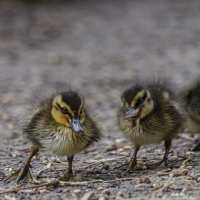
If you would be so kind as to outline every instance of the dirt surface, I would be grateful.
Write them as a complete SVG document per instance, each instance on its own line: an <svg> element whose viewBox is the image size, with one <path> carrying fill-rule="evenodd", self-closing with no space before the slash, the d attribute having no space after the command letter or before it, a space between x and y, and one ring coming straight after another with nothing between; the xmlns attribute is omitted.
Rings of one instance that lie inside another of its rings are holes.
<svg viewBox="0 0 200 200"><path fill-rule="evenodd" d="M199 153L193 153L189 152L194 143L194 139L186 135L177 138L174 142L170 158L174 168L169 170L162 166L152 170L142 169L146 162L155 162L162 158L163 150L162 145L153 145L142 148L139 154L140 167L131 173L126 172L131 146L118 129L116 122L116 112L120 103L120 94L133 80L139 77L156 77L165 76L170 78L181 87L185 85L199 73L200 65L200 0L193 1L183 0L150 0L77 1L73 0L59 1L44 1L40 3L29 4L18 1L0 0L0 7L0 155L0 192L6 189L15 187L15 182L7 182L2 179L21 164L27 156L29 144L22 138L21 125L26 119L26 113L33 103L56 89L69 86L77 90L86 97L86 101L93 117L95 118L104 135L101 141L75 157L74 168L81 183L73 186L43 187L32 189L23 189L17 193L0 194L0 199L12 200L17 199L41 199L45 200L76 199L123 199L173 199L198 200L200 195L200 166ZM67 165L64 158L58 158L47 152L42 152L32 161L33 173L36 176L40 170L44 170L39 175L38 180L42 181L53 180L62 174ZM30 183L20 187L35 186ZM100 182L93 183L94 179Z"/></svg>

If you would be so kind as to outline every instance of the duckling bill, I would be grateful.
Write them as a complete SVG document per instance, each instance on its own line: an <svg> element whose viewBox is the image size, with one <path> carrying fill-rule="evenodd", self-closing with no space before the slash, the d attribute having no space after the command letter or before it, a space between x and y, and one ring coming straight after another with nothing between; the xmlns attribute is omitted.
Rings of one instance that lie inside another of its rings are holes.
<svg viewBox="0 0 200 200"><path fill-rule="evenodd" d="M28 125L25 127L24 132L25 136L32 142L31 152L25 164L21 169L18 177L16 182L19 182L27 176L29 172L29 169L32 158L39 150L40 148L44 148L51 151L57 155L62 156L67 156L68 160L68 169L65 173L61 180L69 180L73 175L72 164L74 155L80 152L85 149L94 142L100 140L100 133L94 121L91 119L86 110L83 98L79 96L79 94L73 91L68 91L57 94L41 103L38 108L37 112L33 116Z"/></svg>
<svg viewBox="0 0 200 200"><path fill-rule="evenodd" d="M172 101L173 92L162 82L151 82L147 83L138 83L127 89L123 92L121 97L122 105L119 111L118 116L119 126L122 131L127 138L132 142L135 148L134 152L129 164L129 169L133 169L137 163L137 154L141 146L149 144L160 143L164 140L165 148L165 153L163 158L160 162L155 164L154 166L157 166L163 163L163 161L166 166L168 163L168 156L171 146L172 140L178 133L181 127L182 122L182 118L179 112L173 104Z"/></svg>

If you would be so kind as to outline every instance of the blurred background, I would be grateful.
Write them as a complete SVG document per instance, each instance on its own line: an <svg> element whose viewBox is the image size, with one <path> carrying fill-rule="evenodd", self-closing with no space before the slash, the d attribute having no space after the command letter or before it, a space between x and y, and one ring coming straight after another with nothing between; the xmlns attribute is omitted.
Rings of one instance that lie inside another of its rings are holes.
<svg viewBox="0 0 200 200"><path fill-rule="evenodd" d="M121 91L137 77L155 77L166 76L181 84L193 78L199 72L200 66L200 2L196 0L191 1L183 0L151 0L127 0L103 1L87 0L83 1L73 0L26 0L22 1L6 0L0 0L0 97L1 108L7 116L3 118L17 117L29 103L35 99L34 94L45 93L46 90L50 90L58 84L68 84L71 88L79 90L91 103L93 107L98 106L98 115L102 120L106 118L104 125L114 128L110 120L113 114L112 109L117 105ZM5 130L1 135L7 136L10 132L5 122L0 125Z"/></svg>
<svg viewBox="0 0 200 200"><path fill-rule="evenodd" d="M104 142L121 136L116 125L116 112L119 104L121 92L133 81L138 78L153 77L157 78L166 76L174 81L181 87L193 79L200 72L200 0L194 0L100 0L48 0L38 1L30 0L19 1L9 0L0 0L0 7L0 131L0 149L13 145L11 138L20 138L21 131L18 120L29 106L41 96L60 87L70 87L78 91L86 97L86 101L92 111L91 115L96 118L106 136ZM15 145L20 145L19 141L15 139ZM2 150L1 157L6 155Z"/></svg>

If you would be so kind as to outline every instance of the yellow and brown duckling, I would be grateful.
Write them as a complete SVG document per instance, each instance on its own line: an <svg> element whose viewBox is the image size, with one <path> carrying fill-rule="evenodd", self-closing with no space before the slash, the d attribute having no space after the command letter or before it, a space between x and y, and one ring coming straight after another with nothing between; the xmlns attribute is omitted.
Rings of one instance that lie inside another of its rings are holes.
<svg viewBox="0 0 200 200"><path fill-rule="evenodd" d="M28 125L25 127L24 132L25 136L32 142L31 152L24 166L20 170L17 180L19 182L26 177L29 173L29 169L31 160L34 155L38 152L40 148L45 148L51 151L57 155L63 156L67 156L68 160L68 169L61 180L69 180L73 176L72 165L74 155L78 153L86 148L91 144L96 141L98 141L100 137L100 133L93 120L91 119L86 110L83 98L79 96L76 92L68 91L57 94L50 98L42 102L38 107L37 111L33 116Z"/></svg>
<svg viewBox="0 0 200 200"><path fill-rule="evenodd" d="M200 78L194 81L185 89L184 90L181 96L182 97L183 105L182 103L186 116L186 121L185 126L191 134L200 134ZM193 149L193 151L199 151L200 149L200 137L196 145Z"/></svg>
<svg viewBox="0 0 200 200"><path fill-rule="evenodd" d="M120 109L118 114L119 126L122 131L134 145L135 149L132 157L129 164L129 169L133 169L136 165L137 161L137 155L138 151L142 145L158 143L164 141L165 147L165 153L163 158L160 162L150 166L158 166L164 162L166 166L168 163L168 156L173 138L176 136L180 129L182 124L182 118L180 114L172 102L173 93L164 83L160 82L153 81L148 83L140 83L136 84L124 91L121 97L122 105Z"/></svg>

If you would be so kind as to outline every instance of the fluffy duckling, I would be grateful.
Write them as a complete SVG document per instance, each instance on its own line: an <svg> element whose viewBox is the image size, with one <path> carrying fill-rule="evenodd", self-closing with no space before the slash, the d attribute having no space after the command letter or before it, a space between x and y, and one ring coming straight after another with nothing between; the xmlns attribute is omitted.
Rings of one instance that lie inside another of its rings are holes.
<svg viewBox="0 0 200 200"><path fill-rule="evenodd" d="M185 125L188 130L192 133L196 133L200 134L200 78L198 79L197 79L189 85L187 89L184 89L184 91L181 96L184 98L182 98L183 104L183 108L185 112L186 116L186 121ZM200 139L199 139L197 144L196 145L193 149L193 151L199 151L200 149Z"/></svg>
<svg viewBox="0 0 200 200"><path fill-rule="evenodd" d="M150 144L159 143L164 141L165 147L165 153L163 158L160 162L151 166L158 166L164 162L166 166L168 163L168 156L173 138L177 135L181 126L182 122L182 118L180 114L176 108L173 104L173 94L169 88L165 84L161 82L152 81L148 83L140 83L136 84L124 91L121 97L122 105L119 111L118 115L119 125L121 130L128 138L134 145L135 149L132 157L129 164L129 169L133 169L136 165L137 161L137 154L141 146L146 144Z"/></svg>
<svg viewBox="0 0 200 200"><path fill-rule="evenodd" d="M27 126L25 127L24 132L25 136L32 142L31 152L24 166L20 170L17 180L18 183L25 178L29 173L30 162L31 162L33 156L38 152L40 148L45 148L51 151L57 155L63 156L67 156L68 160L68 169L64 175L61 180L69 180L73 175L72 164L74 155L80 152L86 148L94 142L99 140L100 136L100 133L93 120L91 119L86 110L83 98L79 96L76 92L72 91L68 91L57 94L46 100L41 103Z"/></svg>

